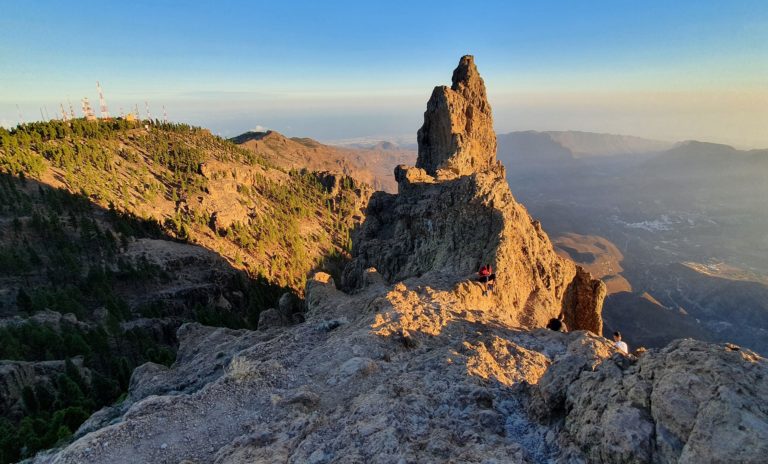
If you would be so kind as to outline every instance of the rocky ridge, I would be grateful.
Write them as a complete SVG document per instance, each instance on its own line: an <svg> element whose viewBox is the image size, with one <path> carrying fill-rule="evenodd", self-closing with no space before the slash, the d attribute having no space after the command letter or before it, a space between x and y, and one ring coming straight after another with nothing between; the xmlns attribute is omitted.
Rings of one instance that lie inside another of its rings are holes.
<svg viewBox="0 0 768 464"><path fill-rule="evenodd" d="M130 395L118 411L98 413L78 434L83 436L61 451L36 457L37 463L209 462L224 463L313 462L317 463L462 462L580 463L691 462L760 462L764 455L768 422L761 398L768 386L768 360L732 346L683 341L637 359L620 356L608 341L585 330L564 334L543 329L525 330L508 327L483 306L481 294L474 297L475 310L462 309L468 302L464 292L440 290L444 283L413 278L389 287L371 270L367 287L352 296L339 291L328 274L317 274L306 286L306 323L259 332L227 330L188 324L179 329L180 357L171 368L148 364L133 372Z"/></svg>

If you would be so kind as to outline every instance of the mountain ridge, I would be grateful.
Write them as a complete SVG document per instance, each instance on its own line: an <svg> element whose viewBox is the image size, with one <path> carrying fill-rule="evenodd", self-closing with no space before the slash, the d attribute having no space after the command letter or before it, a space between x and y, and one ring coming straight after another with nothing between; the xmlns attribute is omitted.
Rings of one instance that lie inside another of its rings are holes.
<svg viewBox="0 0 768 464"><path fill-rule="evenodd" d="M412 159L415 154L409 150L402 150L394 146L375 146L364 148L349 148L326 145L311 138L289 137L272 130L263 132L251 131L229 139L240 146L255 153L286 169L301 169L334 171L354 178L369 185L375 190L396 191L396 183L392 174L394 167Z"/></svg>

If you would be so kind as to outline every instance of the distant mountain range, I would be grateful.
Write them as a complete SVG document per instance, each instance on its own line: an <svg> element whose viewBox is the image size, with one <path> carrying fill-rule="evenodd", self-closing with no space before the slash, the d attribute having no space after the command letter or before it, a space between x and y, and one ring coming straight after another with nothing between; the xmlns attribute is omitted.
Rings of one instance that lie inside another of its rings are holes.
<svg viewBox="0 0 768 464"><path fill-rule="evenodd" d="M673 147L675 143L624 135L607 134L576 131L522 131L498 135L499 155L507 155L511 152L525 153L524 157L566 157L576 159L599 157L608 157L634 155L643 155L665 151Z"/></svg>
<svg viewBox="0 0 768 464"><path fill-rule="evenodd" d="M608 276L619 276L629 282L629 291L612 293L606 300L604 315L607 328L626 330L629 343L660 346L674 338L685 337L733 341L768 353L768 310L766 278L768 266L768 150L740 150L727 145L695 141L672 143L619 135L576 132L523 132L506 133L498 137L498 158L505 164L512 191L539 220L556 244L570 236L570 240L561 250L588 267L606 263ZM610 255L593 264L581 250L592 250L596 236L606 240L621 253L620 268ZM583 244L574 238L584 237ZM712 288L718 288L714 299Z"/></svg>

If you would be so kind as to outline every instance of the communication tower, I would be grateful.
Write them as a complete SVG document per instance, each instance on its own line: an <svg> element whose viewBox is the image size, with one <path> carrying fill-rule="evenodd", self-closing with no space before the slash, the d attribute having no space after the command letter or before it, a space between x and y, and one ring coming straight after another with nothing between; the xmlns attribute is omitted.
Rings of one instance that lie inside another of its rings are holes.
<svg viewBox="0 0 768 464"><path fill-rule="evenodd" d="M109 113L106 102L104 97L102 88L100 85L99 81L96 81L97 89L99 96L100 109L101 119L109 119Z"/></svg>
<svg viewBox="0 0 768 464"><path fill-rule="evenodd" d="M82 107L84 115L86 119L86 120L91 121L96 120L96 118L91 107L87 97L82 98Z"/></svg>

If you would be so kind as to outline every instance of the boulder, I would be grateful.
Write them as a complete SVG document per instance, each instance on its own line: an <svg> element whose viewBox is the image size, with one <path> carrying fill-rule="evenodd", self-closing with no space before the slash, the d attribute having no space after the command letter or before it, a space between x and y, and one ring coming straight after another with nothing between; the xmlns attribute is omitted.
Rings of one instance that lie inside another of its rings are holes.
<svg viewBox="0 0 768 464"><path fill-rule="evenodd" d="M324 272L317 272L308 280L305 289L305 300L307 311L310 314L319 310L325 303L333 298L339 292L332 277L328 274Z"/></svg>
<svg viewBox="0 0 768 464"><path fill-rule="evenodd" d="M270 308L260 312L259 316L258 325L258 330L266 330L270 328L279 327L287 324L279 310L274 308Z"/></svg>
<svg viewBox="0 0 768 464"><path fill-rule="evenodd" d="M280 296L278 303L278 308L281 314L285 319L290 320L294 314L303 312L303 305L301 300L295 293L287 292Z"/></svg>

